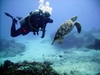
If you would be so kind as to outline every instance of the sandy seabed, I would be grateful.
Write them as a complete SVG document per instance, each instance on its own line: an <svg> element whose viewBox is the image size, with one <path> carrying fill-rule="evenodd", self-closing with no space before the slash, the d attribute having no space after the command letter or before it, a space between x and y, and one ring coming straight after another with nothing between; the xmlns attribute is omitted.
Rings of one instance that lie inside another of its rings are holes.
<svg viewBox="0 0 100 75"><path fill-rule="evenodd" d="M52 62L54 62L54 64L52 66L55 70L62 74L63 73L68 73L66 74L70 75L74 73L76 75L95 75L100 72L100 50L96 50L98 51L91 49L91 50L86 48L82 48L76 49L78 48L63 49L59 49L57 48L53 45L51 45L52 40L51 42L51 40L47 38L48 39L43 40L43 39L34 40L30 39L31 40L27 39L23 39L25 40L20 39L19 41L19 39L16 41L22 43L26 45L26 51L20 54L15 57L1 58L0 59L0 63L2 63L6 60L11 60L13 62L18 62L26 60L30 62L33 61L38 61L42 62L46 60L48 60Z"/></svg>

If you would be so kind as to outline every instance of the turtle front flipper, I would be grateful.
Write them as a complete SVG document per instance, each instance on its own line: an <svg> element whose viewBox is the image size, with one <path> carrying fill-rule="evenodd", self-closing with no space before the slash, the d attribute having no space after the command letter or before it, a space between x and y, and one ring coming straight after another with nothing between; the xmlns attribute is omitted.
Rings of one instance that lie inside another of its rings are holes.
<svg viewBox="0 0 100 75"><path fill-rule="evenodd" d="M79 34L81 31L81 24L79 22L75 22L74 24L76 27Z"/></svg>

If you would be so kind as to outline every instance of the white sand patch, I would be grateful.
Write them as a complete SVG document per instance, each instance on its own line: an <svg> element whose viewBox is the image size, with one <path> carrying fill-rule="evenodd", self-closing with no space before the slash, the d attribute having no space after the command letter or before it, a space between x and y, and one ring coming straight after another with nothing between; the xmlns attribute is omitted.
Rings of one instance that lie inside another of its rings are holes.
<svg viewBox="0 0 100 75"><path fill-rule="evenodd" d="M30 61L35 61L33 60L38 61L44 61L43 56L44 55L46 57L51 54L54 54L55 53L53 48L54 47L49 44L51 43L48 43L48 42L41 39L35 40L30 39L32 40L30 40L26 39L20 40L21 39L17 40L17 42L22 43L26 45L26 51L20 54L15 57L2 58L0 59L1 61L0 60L1 64L4 60L11 60L13 62L17 62L25 60ZM43 41L43 42L42 43L42 41Z"/></svg>
<svg viewBox="0 0 100 75"><path fill-rule="evenodd" d="M100 64L95 63L91 62L92 63L88 62L74 63L72 64L67 62L63 65L61 65L53 66L54 69L59 72L62 73L66 72L66 73L70 74L71 71L77 71L78 73L76 74L80 75L78 74L86 75L87 74L94 75L99 72L100 72L100 66L99 68Z"/></svg>
<svg viewBox="0 0 100 75"><path fill-rule="evenodd" d="M71 70L72 71L76 74L74 75L86 75L87 74L94 75L100 72L100 62L99 64L100 60L100 50L96 51L97 50L88 50L87 52L83 52L81 49L81 51L74 48L74 49L73 51L73 47L71 51L71 48L70 50L66 50L66 53L65 54L61 53L61 56L62 54L63 58L58 58L61 60L56 60L56 64L55 62L53 66L54 68L54 69L60 73L64 73L65 72L69 74L70 74Z"/></svg>

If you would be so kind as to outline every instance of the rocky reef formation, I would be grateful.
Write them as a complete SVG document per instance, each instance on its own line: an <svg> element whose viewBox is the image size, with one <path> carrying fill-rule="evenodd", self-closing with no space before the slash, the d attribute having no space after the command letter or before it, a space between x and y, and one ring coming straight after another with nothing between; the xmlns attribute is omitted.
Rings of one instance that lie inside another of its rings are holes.
<svg viewBox="0 0 100 75"><path fill-rule="evenodd" d="M91 49L100 50L100 39L95 39L93 42L86 46L86 47Z"/></svg>
<svg viewBox="0 0 100 75"><path fill-rule="evenodd" d="M25 45L21 43L17 43L14 39L10 40L4 39L0 39L0 57L13 57L20 53L24 52L26 47Z"/></svg>
<svg viewBox="0 0 100 75"><path fill-rule="evenodd" d="M6 60L5 62L4 60L4 64L0 66L0 74L3 75L60 75L49 65L52 65L51 62L47 61L42 62L44 63L38 62L34 62L36 61L30 62L26 61L15 63L11 62L10 60Z"/></svg>

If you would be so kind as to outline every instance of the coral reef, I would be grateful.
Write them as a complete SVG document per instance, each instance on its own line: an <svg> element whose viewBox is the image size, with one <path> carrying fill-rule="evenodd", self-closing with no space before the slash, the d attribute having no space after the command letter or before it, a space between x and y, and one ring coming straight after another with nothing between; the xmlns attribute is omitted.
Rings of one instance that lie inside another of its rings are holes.
<svg viewBox="0 0 100 75"><path fill-rule="evenodd" d="M86 47L91 49L100 50L100 39L95 39L93 42L86 46Z"/></svg>
<svg viewBox="0 0 100 75"><path fill-rule="evenodd" d="M96 74L96 75L100 75L100 72Z"/></svg>
<svg viewBox="0 0 100 75"><path fill-rule="evenodd" d="M9 60L6 60L3 65L0 66L0 71L1 75L59 75L50 65L48 66L44 63L38 62L34 62L36 61L32 62L24 61L22 62L14 63Z"/></svg>
<svg viewBox="0 0 100 75"><path fill-rule="evenodd" d="M24 52L26 47L24 44L18 43L13 39L11 40L4 39L0 39L0 57L13 57L20 53Z"/></svg>

